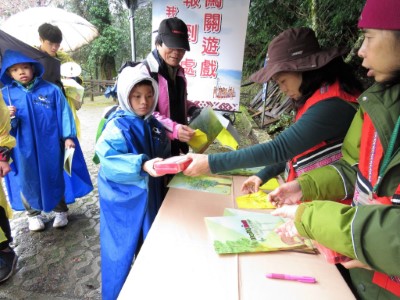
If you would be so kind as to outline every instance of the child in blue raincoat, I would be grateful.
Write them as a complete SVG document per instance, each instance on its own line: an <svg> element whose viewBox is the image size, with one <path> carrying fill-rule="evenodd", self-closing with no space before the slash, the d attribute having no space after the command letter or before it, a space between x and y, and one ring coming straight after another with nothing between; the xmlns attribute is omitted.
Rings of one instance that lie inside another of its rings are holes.
<svg viewBox="0 0 400 300"><path fill-rule="evenodd" d="M3 57L0 79L4 86L2 90L4 101L9 107L12 120L10 133L16 138L17 145L13 150L11 157L13 161L11 165L12 171L5 178L10 203L15 210L27 210L29 227L30 231L42 231L45 227L41 212L55 211L54 227L65 227L68 223L67 203L73 203L76 197L81 197L90 192L93 188L83 155L76 137L76 131L71 111L61 90L55 85L42 79L44 68L40 63L19 52L11 50L6 50ZM65 148L75 148L72 171L72 176L64 175L64 152Z"/></svg>
<svg viewBox="0 0 400 300"><path fill-rule="evenodd" d="M169 144L164 127L152 115L158 100L158 83L148 75L144 66L139 66L133 67L126 67L120 74L118 80L118 99L120 107L108 119L103 131L96 144L96 153L99 157L101 166L98 177L98 185L100 201L100 234L102 281L102 300L116 299L126 279L135 256L139 250L142 242L145 238L164 198L164 178L157 175L153 167L154 163L170 155Z"/></svg>

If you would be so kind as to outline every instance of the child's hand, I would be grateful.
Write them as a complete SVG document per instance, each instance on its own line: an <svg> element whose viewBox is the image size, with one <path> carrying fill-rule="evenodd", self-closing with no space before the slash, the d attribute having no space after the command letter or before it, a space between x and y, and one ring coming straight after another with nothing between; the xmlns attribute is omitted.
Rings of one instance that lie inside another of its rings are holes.
<svg viewBox="0 0 400 300"><path fill-rule="evenodd" d="M75 148L75 144L73 140L68 138L68 139L65 140L65 149L74 148Z"/></svg>
<svg viewBox="0 0 400 300"><path fill-rule="evenodd" d="M11 118L15 117L16 113L16 107L14 106L8 106L9 111L10 115Z"/></svg>
<svg viewBox="0 0 400 300"><path fill-rule="evenodd" d="M0 177L3 177L8 174L11 170L11 168L8 162L4 161L0 161Z"/></svg>
<svg viewBox="0 0 400 300"><path fill-rule="evenodd" d="M159 177L164 175L161 175L157 174L154 168L154 163L159 162L163 160L162 158L154 158L154 159L146 161L143 165L142 167L144 171L148 173L150 176L155 177Z"/></svg>

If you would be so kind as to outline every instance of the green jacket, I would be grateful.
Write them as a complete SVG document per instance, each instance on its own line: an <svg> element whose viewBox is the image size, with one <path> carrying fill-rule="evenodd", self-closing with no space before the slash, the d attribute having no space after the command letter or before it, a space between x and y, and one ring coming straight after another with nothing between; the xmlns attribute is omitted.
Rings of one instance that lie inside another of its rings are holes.
<svg viewBox="0 0 400 300"><path fill-rule="evenodd" d="M353 207L347 206L330 201L314 201L301 204L296 212L295 225L300 234L315 240L327 247L369 265L372 269L389 275L400 276L400 206L368 205ZM314 170L302 175L297 179L303 192L303 200L310 199L326 199L335 200L352 196L356 180L360 141L362 137L361 127L363 122L363 112L368 113L376 129L384 150L388 148L388 142L400 113L400 83L384 90L380 84L375 84L361 95L359 99L360 107L347 134L342 148L343 158L335 164ZM363 269L351 269L350 273L353 284L362 299L399 299L396 296L372 283L373 272ZM400 183L400 154L398 138L394 154L383 177L381 186L376 193L380 196L392 196Z"/></svg>

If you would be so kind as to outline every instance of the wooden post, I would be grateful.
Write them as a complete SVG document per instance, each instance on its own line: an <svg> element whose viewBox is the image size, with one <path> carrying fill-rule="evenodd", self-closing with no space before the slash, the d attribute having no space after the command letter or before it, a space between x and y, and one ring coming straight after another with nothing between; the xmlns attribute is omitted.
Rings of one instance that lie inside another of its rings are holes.
<svg viewBox="0 0 400 300"><path fill-rule="evenodd" d="M90 87L91 92L91 101L94 102L94 88L93 83L93 79L91 76L90 85L91 89Z"/></svg>

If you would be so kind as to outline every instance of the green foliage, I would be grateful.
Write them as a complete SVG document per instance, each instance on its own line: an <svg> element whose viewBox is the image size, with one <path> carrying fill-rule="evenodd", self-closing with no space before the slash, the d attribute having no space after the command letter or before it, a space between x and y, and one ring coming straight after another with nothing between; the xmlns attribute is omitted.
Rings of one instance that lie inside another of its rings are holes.
<svg viewBox="0 0 400 300"><path fill-rule="evenodd" d="M278 34L284 30L293 27L307 26L314 29L322 47L327 47L338 46L352 49L360 35L357 28L357 22L365 0L353 0L349 6L349 0L338 0L334 1L320 0L293 0L289 1L285 0L252 0L250 7L245 49L245 57L243 69L244 79L248 76L263 66L269 42Z"/></svg>
<svg viewBox="0 0 400 300"><path fill-rule="evenodd" d="M285 113L281 114L280 119L276 122L269 126L268 126L266 130L272 139L273 138L283 130L290 126L293 122L294 118L294 112L293 110L289 113Z"/></svg>
<svg viewBox="0 0 400 300"><path fill-rule="evenodd" d="M115 0L111 1L101 0L86 0L85 2L88 8L86 12L88 16L88 20L98 28L100 34L98 38L91 43L88 49L81 49L83 61L82 60L83 69L87 70L91 77L99 79L112 79L116 77L118 68L124 62L132 59L131 50L129 11L122 0ZM139 8L135 12L135 47L137 60L144 58L151 49L151 5L147 5Z"/></svg>
<svg viewBox="0 0 400 300"><path fill-rule="evenodd" d="M350 53L346 59L356 70L358 77L368 85L361 74L365 74L361 66L360 60L356 54L360 43L360 33L357 27L358 19L365 1L366 0L337 0L333 1L321 0L251 0L245 48L243 71L244 82L248 82L246 78L263 66L269 42L278 34L284 30L294 27L306 26L314 29L320 43L323 48L334 47L344 47L350 50ZM292 116L283 114L281 120L268 127L267 130L270 134L275 135L290 125Z"/></svg>
<svg viewBox="0 0 400 300"><path fill-rule="evenodd" d="M152 36L151 37L152 31L152 22L151 24L152 16L152 7L150 3L149 5L140 8L136 10L135 17L135 36L136 44L135 42L136 52L136 56L137 60L143 60L151 50L152 48L151 40Z"/></svg>

